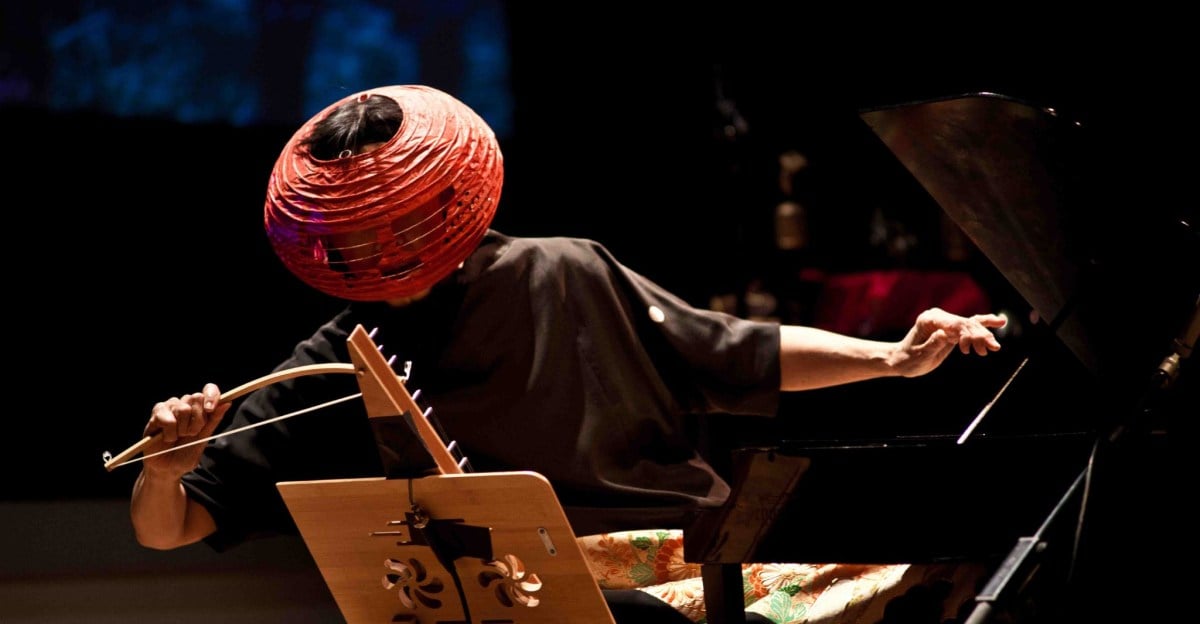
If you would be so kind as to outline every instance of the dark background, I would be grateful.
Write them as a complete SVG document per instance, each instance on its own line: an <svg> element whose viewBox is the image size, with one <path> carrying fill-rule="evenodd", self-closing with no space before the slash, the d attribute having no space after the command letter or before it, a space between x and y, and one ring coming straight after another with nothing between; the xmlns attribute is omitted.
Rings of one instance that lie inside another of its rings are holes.
<svg viewBox="0 0 1200 624"><path fill-rule="evenodd" d="M775 261L771 231L780 152L797 148L809 157L803 187L813 226L810 262L829 273L896 268L967 271L1015 321L1003 352L987 359L957 358L927 378L818 392L784 404L791 419L763 425L763 439L838 438L904 434L956 434L1041 341L1022 300L977 252L964 265L941 258L940 210L888 155L856 115L865 108L983 90L1053 108L1089 129L1102 188L1087 209L1114 230L1152 222L1164 235L1122 252L1123 258L1150 259L1155 247L1184 247L1185 263L1136 265L1138 279L1163 280L1176 308L1139 311L1131 320L1156 324L1131 368L1149 374L1185 321L1196 280L1195 210L1192 114L1177 94L1185 85L1169 17L1011 16L942 22L796 12L764 14L725 4L656 15L634 2L583 6L568 14L532 3L459 3L395 13L393 32L414 33L410 43L363 44L376 19L335 23L353 37L332 37L315 20L324 3L250 3L242 26L196 9L140 13L133 3L107 3L109 23L83 22L108 45L70 48L73 70L47 52L63 45L49 34L98 5L54 2L38 7L4 3L0 129L6 143L8 352L15 361L2 501L65 510L88 500L122 505L138 469L103 470L101 456L136 442L152 403L213 381L227 388L264 374L341 305L309 291L278 264L261 230L261 208L266 179L279 148L309 114L338 94L388 82L424 82L460 95L497 127L506 161L506 184L495 226L508 234L587 236L608 245L619 259L702 307L715 295L740 292ZM999 418L998 430L1104 427L1136 411L1136 391L1104 406L1091 380L1050 339L1046 361ZM1167 475L1137 463L1133 475L1154 480L1144 510L1111 525L1138 534L1159 524L1173 490ZM868 242L871 215L882 213L911 228L920 244L901 259ZM1176 414L1196 416L1194 394L1171 399L1152 421L1160 432ZM475 23L463 16L491 16L483 61L464 53ZM327 49L358 51L366 69L340 76ZM179 36L208 32L215 36L192 62ZM257 97L243 101L231 88L253 84ZM40 573L52 579L62 571L43 561ZM1129 308L1133 291L1110 294ZM139 74L122 57L150 63ZM177 21L207 14L197 27ZM1157 532L1152 549L1171 539ZM139 18L120 27L116 15Z"/></svg>

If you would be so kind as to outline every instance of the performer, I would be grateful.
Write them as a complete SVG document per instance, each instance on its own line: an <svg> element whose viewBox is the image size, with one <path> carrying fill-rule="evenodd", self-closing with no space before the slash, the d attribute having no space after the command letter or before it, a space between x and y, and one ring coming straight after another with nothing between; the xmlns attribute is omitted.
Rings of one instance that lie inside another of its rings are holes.
<svg viewBox="0 0 1200 624"><path fill-rule="evenodd" d="M378 327L390 354L414 363L411 382L446 431L465 451L476 471L533 470L550 480L578 536L651 528L679 531L700 511L722 505L730 488L689 442L685 424L692 415L718 413L770 416L776 413L781 393L894 376L918 377L937 368L956 350L981 356L1001 348L992 331L1006 324L1002 316L987 314L965 317L932 308L918 315L907 335L897 342L867 340L808 327L751 321L692 306L620 262L596 241L565 237L515 238L490 229L501 195L504 172L500 147L490 127L467 106L446 93L420 85L375 88L337 101L305 123L285 144L268 181L263 222L273 248L287 269L313 288L347 302L346 308L301 341L277 370L318 363L350 361L345 340L354 326ZM138 541L149 548L170 549L203 540L220 551L257 535L297 531L274 485L281 481L380 476L381 460L361 401L330 407L344 413L285 419L216 441L146 458L132 493L131 517ZM257 390L228 414L216 384L155 404L144 431L162 434L146 455L210 436L227 417L229 427L240 427L357 392L351 375L301 376ZM648 608L668 612L659 622L696 619L695 609L672 608L655 597ZM609 593L618 622L636 622L641 616L614 592ZM188 358L187 348L165 352L171 358ZM568 198L544 198L570 209Z"/></svg>

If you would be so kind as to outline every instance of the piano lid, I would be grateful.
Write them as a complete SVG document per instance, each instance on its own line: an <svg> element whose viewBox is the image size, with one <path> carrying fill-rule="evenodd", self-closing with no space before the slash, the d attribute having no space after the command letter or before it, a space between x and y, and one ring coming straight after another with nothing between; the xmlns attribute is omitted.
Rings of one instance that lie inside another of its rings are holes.
<svg viewBox="0 0 1200 624"><path fill-rule="evenodd" d="M1048 108L1042 108L1011 97L982 92L865 110L859 115L905 167L1089 370L1104 377L1147 379L1197 304L1199 264L1195 226L1138 197L1137 184L1156 184L1156 180L1135 180L1136 167L1122 167L1138 154L1123 153L1114 137L1098 137L1091 129Z"/></svg>

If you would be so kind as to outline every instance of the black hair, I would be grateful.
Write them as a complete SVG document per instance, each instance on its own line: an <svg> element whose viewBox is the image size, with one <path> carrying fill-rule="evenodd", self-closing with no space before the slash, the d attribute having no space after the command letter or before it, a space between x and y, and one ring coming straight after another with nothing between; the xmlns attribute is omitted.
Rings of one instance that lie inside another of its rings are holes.
<svg viewBox="0 0 1200 624"><path fill-rule="evenodd" d="M323 119L316 123L311 134L301 142L315 159L331 160L341 156L359 153L362 145L384 142L393 137L399 129L403 120L403 112L399 104L390 97L372 94L364 98L357 98L341 105Z"/></svg>

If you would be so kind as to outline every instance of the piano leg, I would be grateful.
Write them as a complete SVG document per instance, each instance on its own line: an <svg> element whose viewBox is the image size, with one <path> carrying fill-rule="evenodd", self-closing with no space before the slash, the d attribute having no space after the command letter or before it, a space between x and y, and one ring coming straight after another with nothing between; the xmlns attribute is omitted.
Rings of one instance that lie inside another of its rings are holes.
<svg viewBox="0 0 1200 624"><path fill-rule="evenodd" d="M746 624L745 612L742 569L742 565L737 563L729 564L716 564L710 563L701 565L701 571L706 614L708 624Z"/></svg>

